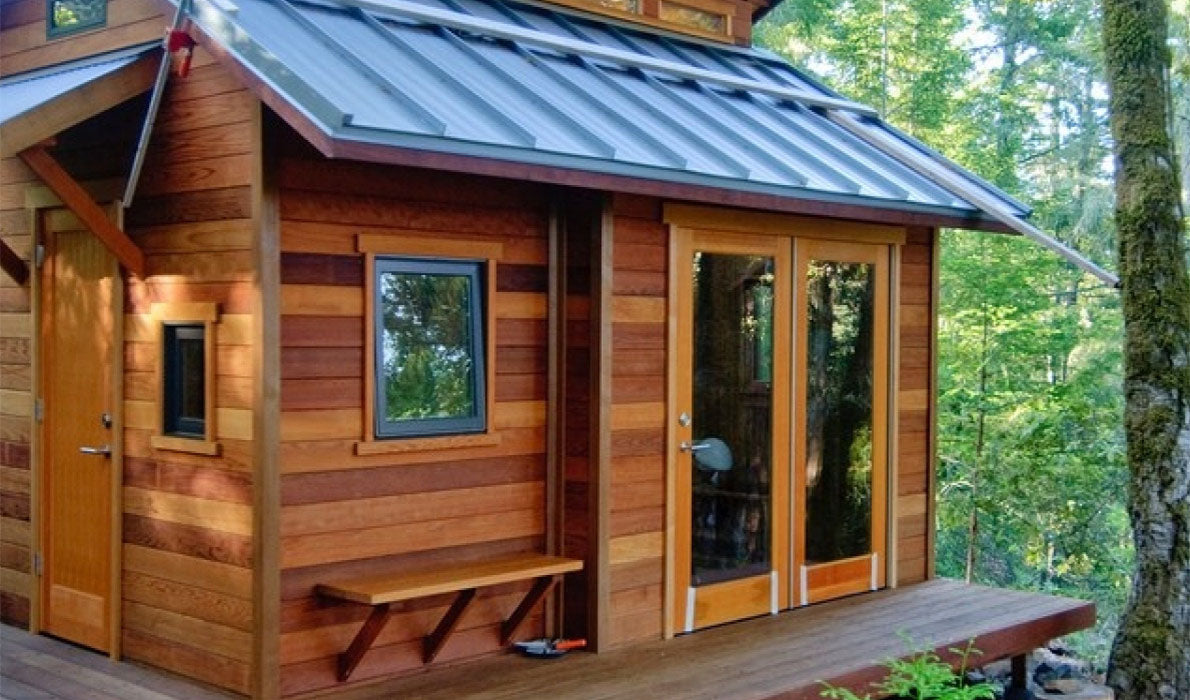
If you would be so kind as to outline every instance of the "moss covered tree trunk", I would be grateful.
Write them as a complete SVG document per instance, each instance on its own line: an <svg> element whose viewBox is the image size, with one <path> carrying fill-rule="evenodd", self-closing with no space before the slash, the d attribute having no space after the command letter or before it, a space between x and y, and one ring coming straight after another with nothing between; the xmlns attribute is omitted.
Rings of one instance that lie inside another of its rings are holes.
<svg viewBox="0 0 1190 700"><path fill-rule="evenodd" d="M1169 55L1167 40L1168 8L1163 0L1104 0L1104 47L1111 98L1111 126L1115 142L1117 210L1125 333L1125 422L1130 480L1128 500L1137 560L1130 598L1113 647L1108 680L1123 700L1190 699L1190 295L1177 168L1170 134Z"/></svg>

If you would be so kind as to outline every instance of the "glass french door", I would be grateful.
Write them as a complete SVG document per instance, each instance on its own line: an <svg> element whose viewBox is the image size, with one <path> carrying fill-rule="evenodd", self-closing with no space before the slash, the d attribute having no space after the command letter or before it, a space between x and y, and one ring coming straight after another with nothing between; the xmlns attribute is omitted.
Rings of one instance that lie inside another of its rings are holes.
<svg viewBox="0 0 1190 700"><path fill-rule="evenodd" d="M788 239L761 236L679 231L675 238L677 327L675 389L676 419L673 463L676 469L675 578L675 629L684 632L741 618L776 612L789 594L789 391L791 323L791 258Z"/></svg>
<svg viewBox="0 0 1190 700"><path fill-rule="evenodd" d="M883 587L885 581L887 495L888 299L888 245L798 240L795 255L796 356L794 422L794 566L798 574L796 606Z"/></svg>

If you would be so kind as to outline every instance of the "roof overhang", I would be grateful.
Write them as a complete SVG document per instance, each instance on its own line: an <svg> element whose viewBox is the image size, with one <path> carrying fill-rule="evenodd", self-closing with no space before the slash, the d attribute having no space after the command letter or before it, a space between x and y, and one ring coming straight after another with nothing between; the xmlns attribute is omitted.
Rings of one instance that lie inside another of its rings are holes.
<svg viewBox="0 0 1190 700"><path fill-rule="evenodd" d="M142 45L11 76L0 79L0 156L9 157L42 142L75 125L149 90L152 86L161 57L160 41L149 45Z"/></svg>

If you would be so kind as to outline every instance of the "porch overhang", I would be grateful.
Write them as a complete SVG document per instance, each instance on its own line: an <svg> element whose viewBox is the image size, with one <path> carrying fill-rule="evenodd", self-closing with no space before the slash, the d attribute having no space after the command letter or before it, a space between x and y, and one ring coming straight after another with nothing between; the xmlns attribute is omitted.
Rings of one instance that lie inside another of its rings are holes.
<svg viewBox="0 0 1190 700"><path fill-rule="evenodd" d="M575 653L562 660L548 662L503 655L470 664L465 673L449 667L345 693L351 697L416 697L428 700L462 697L519 698L547 691L557 698L638 698L642 697L819 699L823 681L861 692L871 692L870 684L885 677L885 661L909 656L913 650L929 649L953 664L958 660L951 648L965 648L970 641L981 653L972 659L976 665L1025 654L1049 640L1094 625L1096 609L1092 603L1061 597L970 585L938 578L921 584L851 597L678 637L598 654ZM360 677L368 676L366 664L360 668Z"/></svg>
<svg viewBox="0 0 1190 700"><path fill-rule="evenodd" d="M81 122L142 93L152 87L161 55L159 41L151 45L142 45L3 78L0 82L0 156L9 157L38 144Z"/></svg>

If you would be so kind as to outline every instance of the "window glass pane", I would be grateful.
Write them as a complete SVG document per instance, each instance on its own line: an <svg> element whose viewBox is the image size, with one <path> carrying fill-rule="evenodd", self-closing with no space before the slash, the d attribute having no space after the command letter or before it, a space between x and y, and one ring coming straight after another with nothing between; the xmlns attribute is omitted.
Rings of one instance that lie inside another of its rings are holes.
<svg viewBox="0 0 1190 700"><path fill-rule="evenodd" d="M810 261L806 284L806 301L808 305L806 443L806 562L819 563L866 554L871 551L873 375L873 336L875 285L875 270L872 264Z"/></svg>
<svg viewBox="0 0 1190 700"><path fill-rule="evenodd" d="M201 325L166 325L165 330L165 388L164 404L165 432L171 434L204 437L205 433L205 380L205 328Z"/></svg>
<svg viewBox="0 0 1190 700"><path fill-rule="evenodd" d="M692 408L693 456L691 507L692 524L691 581L696 586L765 573L771 570L772 388L771 384L774 263L773 258L738 254L699 252L692 258L693 286Z"/></svg>
<svg viewBox="0 0 1190 700"><path fill-rule="evenodd" d="M106 0L50 0L48 4L48 12L47 31L49 35L60 35L93 27L102 26L106 21Z"/></svg>
<svg viewBox="0 0 1190 700"><path fill-rule="evenodd" d="M633 13L640 13L640 0L589 0L595 4L605 8L623 11Z"/></svg>
<svg viewBox="0 0 1190 700"><path fill-rule="evenodd" d="M381 433L402 435L474 431L482 428L482 336L479 263L389 260L378 264L377 305L379 336L377 344L378 398L377 417Z"/></svg>

